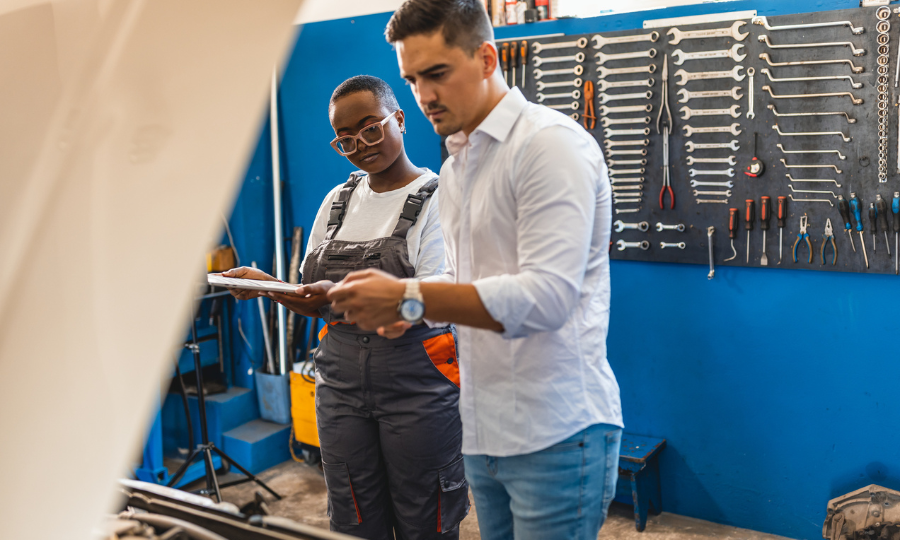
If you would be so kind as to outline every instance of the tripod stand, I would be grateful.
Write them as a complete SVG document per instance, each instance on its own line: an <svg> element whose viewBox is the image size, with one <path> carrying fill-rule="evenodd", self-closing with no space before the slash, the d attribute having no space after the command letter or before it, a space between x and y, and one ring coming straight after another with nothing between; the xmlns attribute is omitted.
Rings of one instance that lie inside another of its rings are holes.
<svg viewBox="0 0 900 540"><path fill-rule="evenodd" d="M209 441L201 361L196 329L196 321L192 316L191 325L191 342L188 347L192 352L195 369L201 438L202 442L193 449L188 457L176 472L167 485L171 487L178 483L190 465L195 459L200 458L204 459L205 469L206 486L205 494L214 495L217 503L222 501L220 489L252 481L259 485L279 500L283 498L263 482ZM246 478L220 485L217 477L212 458L213 453L219 455L222 460L237 468Z"/></svg>

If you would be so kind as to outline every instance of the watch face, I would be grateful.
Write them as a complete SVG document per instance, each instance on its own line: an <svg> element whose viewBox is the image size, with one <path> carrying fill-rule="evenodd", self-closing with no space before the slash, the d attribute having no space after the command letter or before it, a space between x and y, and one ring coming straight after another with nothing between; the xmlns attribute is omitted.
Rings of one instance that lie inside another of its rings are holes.
<svg viewBox="0 0 900 540"><path fill-rule="evenodd" d="M402 319L408 322L418 322L424 317L424 304L416 299L405 299L400 306L400 315Z"/></svg>

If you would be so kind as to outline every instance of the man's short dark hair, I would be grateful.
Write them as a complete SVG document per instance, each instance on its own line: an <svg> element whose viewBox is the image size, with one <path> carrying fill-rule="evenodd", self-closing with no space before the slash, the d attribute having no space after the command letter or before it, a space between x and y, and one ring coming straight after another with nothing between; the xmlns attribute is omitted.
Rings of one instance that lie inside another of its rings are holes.
<svg viewBox="0 0 900 540"><path fill-rule="evenodd" d="M330 106L333 106L336 101L343 97L360 92L371 92L381 104L391 112L397 111L400 107L396 97L390 85L383 80L377 77L366 75L358 75L344 81L334 90L330 100Z"/></svg>
<svg viewBox="0 0 900 540"><path fill-rule="evenodd" d="M493 30L482 0L407 0L393 15L387 25L385 33L388 42L392 44L414 35L429 35L441 29L446 45L462 48L470 56L485 42L490 42L494 40Z"/></svg>

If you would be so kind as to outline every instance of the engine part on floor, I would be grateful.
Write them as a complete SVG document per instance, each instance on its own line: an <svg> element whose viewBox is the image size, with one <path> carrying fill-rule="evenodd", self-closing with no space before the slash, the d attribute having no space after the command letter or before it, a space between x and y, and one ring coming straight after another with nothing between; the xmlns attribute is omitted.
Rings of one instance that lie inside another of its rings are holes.
<svg viewBox="0 0 900 540"><path fill-rule="evenodd" d="M827 513L823 528L823 538L831 540L858 540L878 538L896 538L900 533L900 492L872 484L865 487L830 500L827 506Z"/></svg>

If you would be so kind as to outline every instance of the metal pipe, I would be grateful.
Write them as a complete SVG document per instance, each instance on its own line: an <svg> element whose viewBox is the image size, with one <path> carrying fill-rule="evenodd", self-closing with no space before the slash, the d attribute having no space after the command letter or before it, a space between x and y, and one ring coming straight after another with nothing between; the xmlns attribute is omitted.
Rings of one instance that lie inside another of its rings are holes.
<svg viewBox="0 0 900 540"><path fill-rule="evenodd" d="M275 277L284 282L284 246L282 214L280 159L277 94L278 87L277 68L273 68L271 89L270 108L270 128L272 155L275 243L276 273ZM277 330L278 336L278 371L273 371L272 374L282 374L287 373L287 360L286 307L276 303L278 326Z"/></svg>
<svg viewBox="0 0 900 540"><path fill-rule="evenodd" d="M273 373L275 367L273 358L271 342L266 322L266 318L263 298L261 296L257 296L257 300L258 308L262 330L267 361L267 365L270 373ZM251 264L253 268L257 268L257 263L253 260Z"/></svg>

